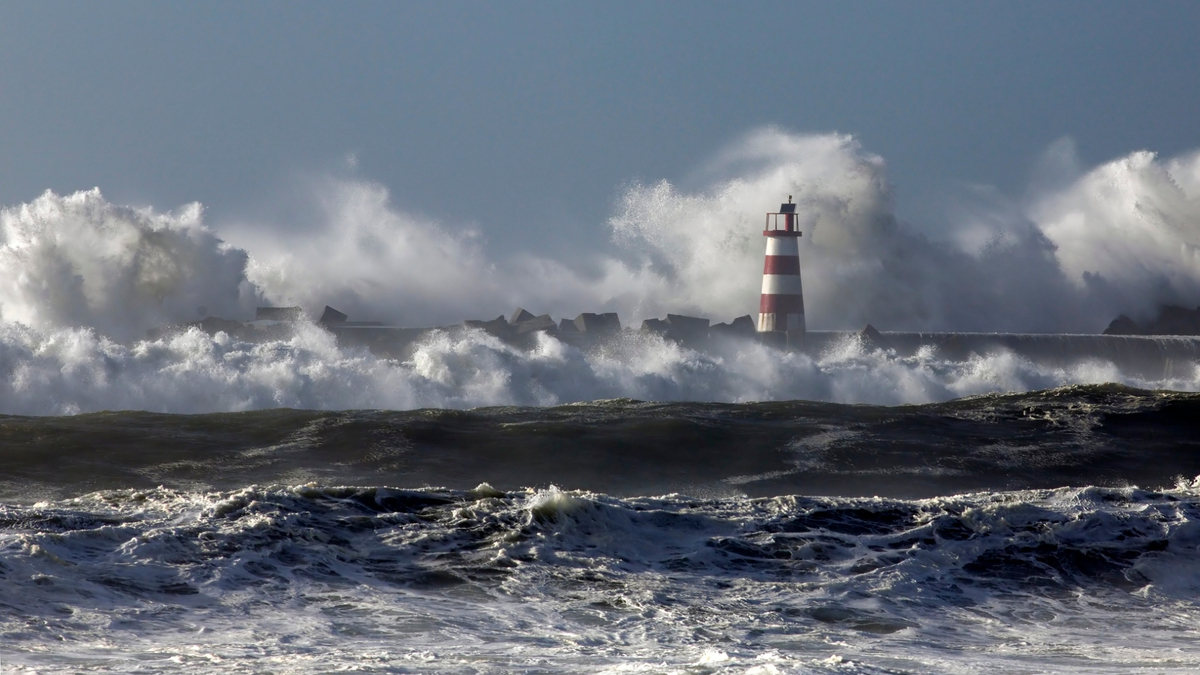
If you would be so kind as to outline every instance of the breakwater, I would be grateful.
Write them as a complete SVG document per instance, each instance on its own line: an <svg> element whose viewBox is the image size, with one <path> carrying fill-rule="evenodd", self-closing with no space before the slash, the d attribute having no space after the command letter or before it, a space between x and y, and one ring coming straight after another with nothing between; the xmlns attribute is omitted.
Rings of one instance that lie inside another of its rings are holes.
<svg viewBox="0 0 1200 675"><path fill-rule="evenodd" d="M478 330L525 350L537 347L539 335L548 335L565 344L584 350L603 348L619 341L653 336L702 352L724 352L742 342L759 343L785 351L805 353L817 358L848 346L908 358L926 354L957 362L1007 352L1043 367L1064 368L1091 361L1111 363L1127 374L1154 380L1188 377L1200 361L1200 336L1164 335L1071 334L879 331L869 325L858 331L757 332L749 314L727 323L712 323L706 318L671 314L642 321L639 327L623 326L616 313L582 313L574 319L558 319L518 309L508 318L502 315L490 320L469 320L450 326L413 328L363 321L349 321L347 316L329 307L317 323L335 336L342 348L365 348L378 357L405 360L433 334L459 335ZM238 339L257 341L285 338L305 316L298 308L262 308L256 321L244 323L211 317L191 325L211 334L225 332Z"/></svg>
<svg viewBox="0 0 1200 675"><path fill-rule="evenodd" d="M1200 336L1142 336L1070 334L981 333L975 332L913 332L875 331L869 327L862 331L810 331L804 336L803 351L820 353L837 348L848 340L857 340L876 348L893 351L898 357L916 356L922 349L933 350L942 358L956 361L1007 351L1043 366L1067 367L1089 360L1110 362L1118 366L1122 371L1153 379L1166 379L1182 375L1181 369L1192 368L1200 359Z"/></svg>

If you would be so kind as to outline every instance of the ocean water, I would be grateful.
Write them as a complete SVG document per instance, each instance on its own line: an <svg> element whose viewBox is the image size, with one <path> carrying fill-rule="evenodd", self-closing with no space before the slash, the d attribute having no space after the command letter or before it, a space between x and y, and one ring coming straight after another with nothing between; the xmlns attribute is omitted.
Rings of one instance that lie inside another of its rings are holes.
<svg viewBox="0 0 1200 675"><path fill-rule="evenodd" d="M1187 368L1182 379L1147 382L1124 376L1118 364L1083 361L1071 368L1048 368L1009 352L946 361L931 349L903 359L851 340L820 355L784 354L742 342L703 354L638 334L587 352L545 338L531 351L516 350L481 333L435 334L403 362L339 348L315 327L286 340L252 345L190 331L152 341L115 343L88 331L8 331L5 403L11 413L0 420L0 672L263 673L1063 673L1196 672L1200 662L1200 399Z"/></svg>
<svg viewBox="0 0 1200 675"><path fill-rule="evenodd" d="M1145 320L1165 302L1193 306L1200 295L1200 153L1164 159L1144 150L1089 169L1064 155L1072 171L1013 200L983 190L943 227L914 227L898 218L885 162L850 137L760 129L734 141L696 171L689 187L635 182L615 194L610 248L554 258L536 250L498 256L485 241L490 223L443 222L392 203L386 188L360 176L318 178L287 195L279 221L207 224L199 203L167 212L108 203L97 189L0 208L0 675L12 673L906 673L1200 673L1200 370L1185 357L1156 370L1087 352L1049 362L1019 348L891 351L846 338L809 353L781 353L753 343L724 341L700 352L634 330L585 351L543 335L527 350L471 329L433 332L398 359L347 347L316 326L302 323L288 338L251 342L186 329L147 339L147 330L213 316L247 320L259 305L333 306L358 319L427 327L496 316L517 306L562 317L585 311L618 311L627 328L671 311L726 321L756 308L762 267L761 213L794 194L810 328L1098 334L1118 312Z"/></svg>

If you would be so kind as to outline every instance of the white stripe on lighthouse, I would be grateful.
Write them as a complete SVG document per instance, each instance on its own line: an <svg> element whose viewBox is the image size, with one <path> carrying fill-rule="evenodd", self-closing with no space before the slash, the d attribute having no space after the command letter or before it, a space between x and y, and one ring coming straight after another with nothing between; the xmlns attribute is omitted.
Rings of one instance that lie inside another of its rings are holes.
<svg viewBox="0 0 1200 675"><path fill-rule="evenodd" d="M768 237L766 252L767 256L776 255L798 256L798 238L794 237Z"/></svg>
<svg viewBox="0 0 1200 675"><path fill-rule="evenodd" d="M764 295L802 295L802 284L800 275L784 275L764 274L761 293Z"/></svg>

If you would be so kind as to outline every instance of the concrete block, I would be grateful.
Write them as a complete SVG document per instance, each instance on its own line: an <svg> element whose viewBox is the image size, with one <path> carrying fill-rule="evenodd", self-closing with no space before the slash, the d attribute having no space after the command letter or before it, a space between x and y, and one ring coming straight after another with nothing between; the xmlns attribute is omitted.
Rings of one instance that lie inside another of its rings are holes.
<svg viewBox="0 0 1200 675"><path fill-rule="evenodd" d="M674 330L687 333L698 333L705 332L709 329L710 320L706 318L693 317L682 315L668 314L666 321Z"/></svg>
<svg viewBox="0 0 1200 675"><path fill-rule="evenodd" d="M871 325L867 324L862 331L857 334L865 347L883 350L887 350L892 348L890 341Z"/></svg>
<svg viewBox="0 0 1200 675"><path fill-rule="evenodd" d="M322 315L318 321L319 324L324 325L333 325L345 323L349 316L327 305L324 309Z"/></svg>
<svg viewBox="0 0 1200 675"><path fill-rule="evenodd" d="M1200 335L1200 308L1193 310L1173 305L1163 305L1160 309L1156 320L1147 326L1147 335L1166 335L1189 336Z"/></svg>
<svg viewBox="0 0 1200 675"><path fill-rule="evenodd" d="M1128 317L1124 315L1118 315L1103 332L1104 335L1143 335L1144 331L1138 324Z"/></svg>
<svg viewBox="0 0 1200 675"><path fill-rule="evenodd" d="M542 331L555 332L557 328L557 323L547 314L521 321L514 326L517 335L524 335Z"/></svg>
<svg viewBox="0 0 1200 675"><path fill-rule="evenodd" d="M733 329L749 333L757 332L756 329L756 323L754 319L751 315L743 315L733 320L730 325Z"/></svg>
<svg viewBox="0 0 1200 675"><path fill-rule="evenodd" d="M1134 321L1127 316L1121 315L1114 319L1104 331L1103 335L1194 336L1200 335L1200 307L1194 310L1174 305L1162 305L1153 319L1139 323Z"/></svg>
<svg viewBox="0 0 1200 675"><path fill-rule="evenodd" d="M664 320L655 318L643 320L640 330L665 336L668 332L671 325Z"/></svg>
<svg viewBox="0 0 1200 675"><path fill-rule="evenodd" d="M531 313L522 308L518 308L507 321L511 325L515 325L528 320L536 318Z"/></svg>
<svg viewBox="0 0 1200 675"><path fill-rule="evenodd" d="M621 331L621 326L618 315L614 313L597 314L593 313L581 313L574 321L576 329L593 337L597 337Z"/></svg>
<svg viewBox="0 0 1200 675"><path fill-rule="evenodd" d="M755 337L757 333L755 322L750 315L745 315L734 319L730 324L722 323L715 324L709 327L709 336L730 339L736 338L751 339Z"/></svg>
<svg viewBox="0 0 1200 675"><path fill-rule="evenodd" d="M698 348L706 346L708 339L709 319L682 315L668 314L666 322L669 326L667 337L677 341L689 347Z"/></svg>
<svg viewBox="0 0 1200 675"><path fill-rule="evenodd" d="M470 327L478 328L498 337L505 339L511 336L513 332L512 326L508 322L502 314L493 320L470 320L464 321L463 325Z"/></svg>

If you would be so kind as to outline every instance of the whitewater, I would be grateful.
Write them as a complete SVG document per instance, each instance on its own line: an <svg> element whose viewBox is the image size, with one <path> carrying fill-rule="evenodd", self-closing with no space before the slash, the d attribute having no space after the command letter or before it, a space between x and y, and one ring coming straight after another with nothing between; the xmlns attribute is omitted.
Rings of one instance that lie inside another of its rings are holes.
<svg viewBox="0 0 1200 675"><path fill-rule="evenodd" d="M948 225L902 223L884 161L850 137L759 129L722 148L682 186L663 181L622 186L606 224L612 244L565 264L546 252L495 253L484 223L450 226L392 203L385 187L355 176L310 180L288 210L307 214L303 223L208 222L199 203L167 212L109 202L99 189L43 194L0 213L0 672L911 673L1179 673L1200 671L1200 434L1200 370L1187 360L1155 373L1089 354L1050 363L1017 349L897 351L852 334L868 323L882 330L1097 334L1118 314L1150 319L1164 303L1194 307L1200 294L1200 153L1165 159L1144 151L1083 168L1068 139L1052 145L1027 193L1009 199L970 185L964 210ZM635 329L642 319L678 312L725 322L756 309L762 262L761 215L791 194L797 205L809 329L852 331L812 351L780 351L751 340L714 341L701 350ZM261 305L299 306L315 317L328 304L360 319L431 328L400 357L344 345L313 321L258 342L179 326L211 315L247 321ZM618 312L627 330L584 348L542 334L520 347L459 323L490 318L519 306L538 313Z"/></svg>

